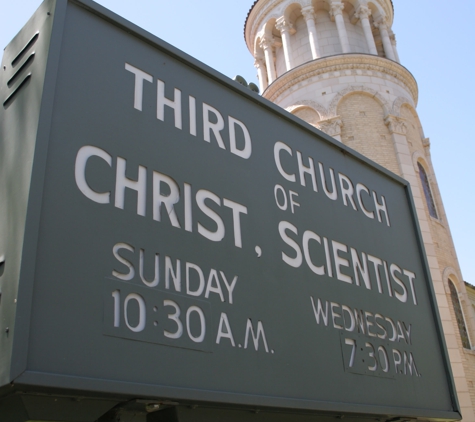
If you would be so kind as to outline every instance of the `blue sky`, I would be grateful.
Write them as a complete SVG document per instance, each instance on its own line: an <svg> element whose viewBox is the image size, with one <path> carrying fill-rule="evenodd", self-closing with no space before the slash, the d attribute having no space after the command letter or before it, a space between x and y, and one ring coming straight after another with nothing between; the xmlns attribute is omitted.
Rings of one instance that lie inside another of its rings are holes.
<svg viewBox="0 0 475 422"><path fill-rule="evenodd" d="M425 134L431 141L431 155L465 281L475 284L474 246L475 234L475 173L472 168L475 164L473 159L475 138L470 122L475 116L474 98L475 94L474 59L475 23L475 2L465 2L449 5L445 2L430 0L393 0L395 11L393 29L396 35L401 62L415 77L419 86L419 103L417 109ZM180 2L165 0L100 0L99 3L231 78L237 74L244 76L248 81L257 83L253 60L244 43L243 28L247 13L254 0L225 1L221 0L184 0ZM0 0L0 46L5 47L40 4L40 0Z"/></svg>

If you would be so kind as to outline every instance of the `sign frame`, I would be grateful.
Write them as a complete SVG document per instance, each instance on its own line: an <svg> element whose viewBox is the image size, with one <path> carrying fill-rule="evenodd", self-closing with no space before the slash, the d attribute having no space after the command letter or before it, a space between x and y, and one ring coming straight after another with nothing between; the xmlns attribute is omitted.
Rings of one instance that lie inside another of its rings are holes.
<svg viewBox="0 0 475 422"><path fill-rule="evenodd" d="M0 206L0 233L6 240L0 244L0 254L5 253L4 273L1 277L17 280L8 287L2 286L2 306L0 310L0 352L8 357L0 369L1 395L11 395L11 382L15 385L15 390L35 392L44 391L66 391L107 398L113 396L116 401L128 397L163 397L193 403L212 403L218 407L227 405L268 409L278 409L283 412L338 412L344 414L366 415L370 418L380 415L392 415L413 418L422 417L432 419L460 419L460 410L429 270L409 183L294 116L163 41L90 0L46 0L11 45L19 46L24 33L30 33L39 25L50 30L50 37L36 54L43 52L45 56L34 59L41 62L41 70L24 83L43 92L31 109L38 116L28 124L23 134L26 151L21 158L24 163L32 162L31 167L23 166L21 177L7 169L5 158L0 158L0 179L5 180L0 186L0 197L12 198L7 192L12 188L20 192L14 204ZM149 45L238 96L272 113L280 119L312 135L397 182L404 190L411 216L419 253L430 298L430 307L435 324L453 411L437 411L425 409L359 405L348 403L334 403L276 397L266 397L249 394L210 391L143 384L129 385L122 381L93 379L30 370L29 350L34 292L45 175L48 164L48 153L57 83L61 62L61 52L68 10L72 4ZM0 154L11 151L19 140L15 127L21 123L21 115L14 120L0 120L3 127L3 143L0 147ZM1 92L5 107L0 114L0 119L10 104L4 94L4 75ZM12 225L13 209L19 210ZM13 234L6 229L10 226L15 228ZM31 95L26 89L24 95Z"/></svg>

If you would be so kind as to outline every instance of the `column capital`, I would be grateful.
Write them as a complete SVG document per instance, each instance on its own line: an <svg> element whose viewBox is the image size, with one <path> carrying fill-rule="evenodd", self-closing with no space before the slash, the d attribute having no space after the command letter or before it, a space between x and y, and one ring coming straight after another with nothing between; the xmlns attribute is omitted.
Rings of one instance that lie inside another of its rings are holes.
<svg viewBox="0 0 475 422"><path fill-rule="evenodd" d="M344 8L344 4L342 2L338 0L339 1L332 1L330 5L331 9L330 12L330 16L333 18L337 16L338 15L342 15L342 12Z"/></svg>
<svg viewBox="0 0 475 422"><path fill-rule="evenodd" d="M340 117L341 116L337 116L326 120L319 121L317 124L317 127L324 132L333 137L342 135L341 134L341 129L343 125L343 123Z"/></svg>
<svg viewBox="0 0 475 422"><path fill-rule="evenodd" d="M422 140L422 144L426 152L430 154L430 145L431 147L430 139L428 138L423 138Z"/></svg>
<svg viewBox="0 0 475 422"><path fill-rule="evenodd" d="M293 24L288 21L284 16L280 17L276 20L276 28L283 34L287 32L288 33L293 34L297 31L293 28Z"/></svg>
<svg viewBox="0 0 475 422"><path fill-rule="evenodd" d="M254 66L255 68L260 69L258 68L263 68L265 65L265 59L261 57L255 57Z"/></svg>
<svg viewBox="0 0 475 422"><path fill-rule="evenodd" d="M393 115L387 115L384 120L386 125L388 128L391 134L397 133L396 134L404 135L404 137L407 133L407 126L405 122L400 118Z"/></svg>
<svg viewBox="0 0 475 422"><path fill-rule="evenodd" d="M374 25L381 30L385 30L383 29L389 30L389 26L385 17L380 17L379 19L374 21Z"/></svg>
<svg viewBox="0 0 475 422"><path fill-rule="evenodd" d="M305 6L307 7L303 7L301 10L303 16L306 21L311 20L315 20L315 14L314 7L312 6Z"/></svg>
<svg viewBox="0 0 475 422"><path fill-rule="evenodd" d="M368 6L364 5L360 5L362 6L359 6L355 13L355 16L361 20L364 19L368 19L371 14L371 10Z"/></svg>
<svg viewBox="0 0 475 422"><path fill-rule="evenodd" d="M261 40L259 44L260 47L264 50L272 49L276 44L274 37L270 36L264 36Z"/></svg>

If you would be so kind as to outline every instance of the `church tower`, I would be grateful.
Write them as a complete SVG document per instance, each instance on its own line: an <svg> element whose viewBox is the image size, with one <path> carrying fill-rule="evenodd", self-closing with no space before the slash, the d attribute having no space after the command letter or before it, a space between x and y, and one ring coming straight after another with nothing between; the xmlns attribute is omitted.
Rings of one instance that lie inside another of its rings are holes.
<svg viewBox="0 0 475 422"><path fill-rule="evenodd" d="M323 131L410 182L435 291L464 422L475 420L475 312L470 303L461 273L431 160L429 139L425 137L416 109L418 98L417 82L412 75L400 62L392 27L394 16L394 8L391 0L256 0L249 13L245 25L245 39L249 50L254 57L262 96Z"/></svg>

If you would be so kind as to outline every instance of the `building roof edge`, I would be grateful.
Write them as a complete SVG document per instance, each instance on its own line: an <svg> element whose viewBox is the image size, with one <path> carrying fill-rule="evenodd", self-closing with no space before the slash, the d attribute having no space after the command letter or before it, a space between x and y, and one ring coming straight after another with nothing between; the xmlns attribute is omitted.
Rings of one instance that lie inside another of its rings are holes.
<svg viewBox="0 0 475 422"><path fill-rule="evenodd" d="M243 29L244 35L244 37L245 39L246 29L249 17L251 13L255 6L260 0L255 0L251 7L250 8L246 17L244 27L244 31ZM390 0L393 11L394 14L394 7L393 0Z"/></svg>

